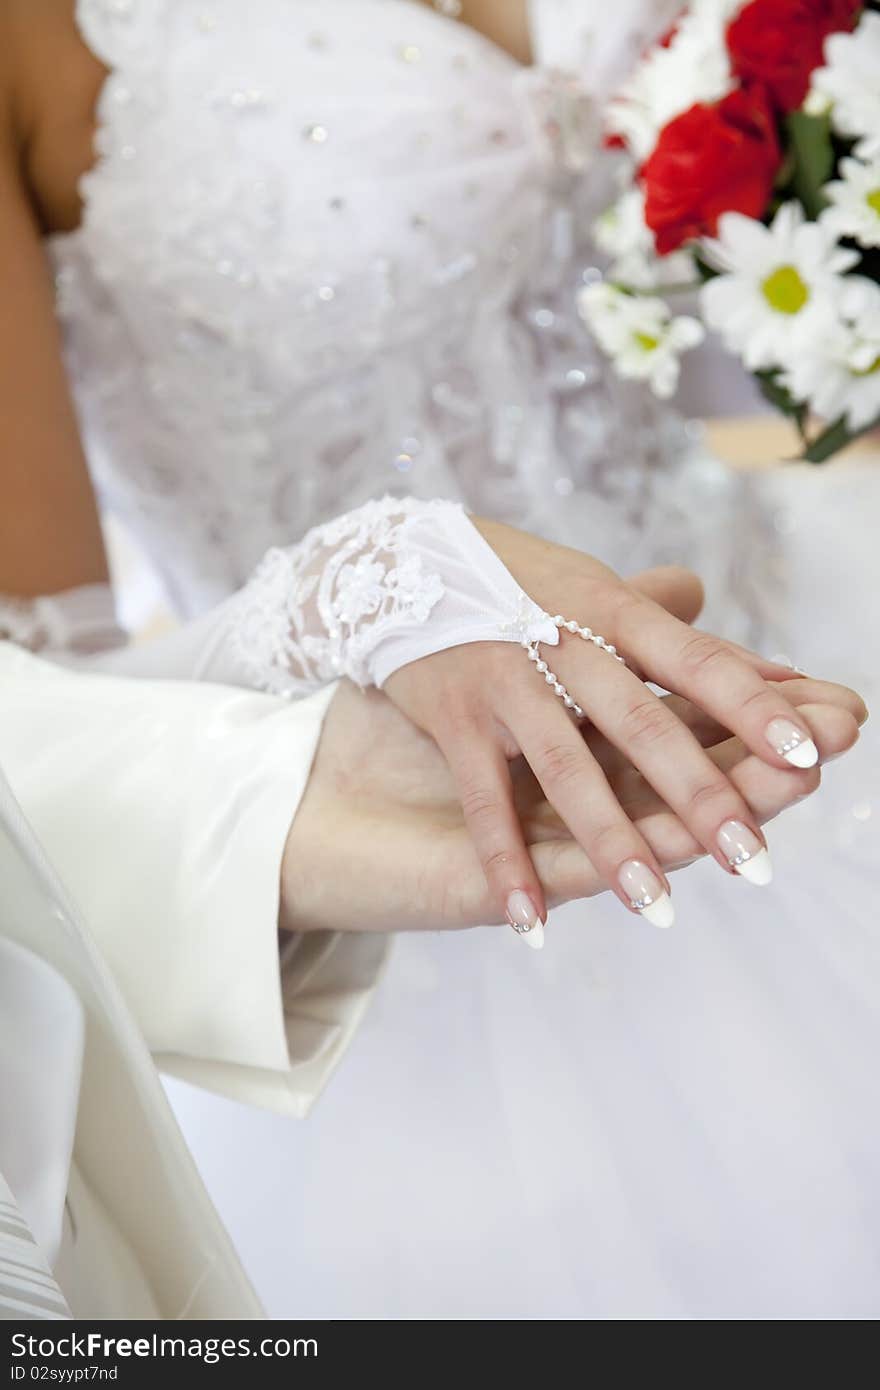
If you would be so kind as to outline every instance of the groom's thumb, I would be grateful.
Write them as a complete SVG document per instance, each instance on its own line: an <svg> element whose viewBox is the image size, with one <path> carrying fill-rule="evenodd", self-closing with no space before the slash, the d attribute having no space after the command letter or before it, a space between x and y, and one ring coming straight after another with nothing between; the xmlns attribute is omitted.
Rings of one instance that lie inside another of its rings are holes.
<svg viewBox="0 0 880 1390"><path fill-rule="evenodd" d="M692 623L700 613L704 602L704 592L702 582L696 574L682 567L672 565L653 568L634 575L626 581L630 586L660 605L674 616L687 623Z"/></svg>

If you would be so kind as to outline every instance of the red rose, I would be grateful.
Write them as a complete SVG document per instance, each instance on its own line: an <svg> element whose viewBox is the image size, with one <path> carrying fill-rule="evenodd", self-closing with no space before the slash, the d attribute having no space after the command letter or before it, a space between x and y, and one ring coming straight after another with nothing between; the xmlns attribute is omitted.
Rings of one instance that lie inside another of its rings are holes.
<svg viewBox="0 0 880 1390"><path fill-rule="evenodd" d="M639 172L645 193L645 221L653 232L658 253L666 255L693 237L716 233L718 217L724 212L734 210L759 219L765 212L781 157L773 116L762 89L736 89L715 105L696 104L664 126L654 150Z"/></svg>
<svg viewBox="0 0 880 1390"><path fill-rule="evenodd" d="M735 74L746 83L762 83L776 108L786 112L799 108L808 92L810 73L823 62L823 47L826 37L832 32L851 29L863 0L751 0L730 23L727 30L727 44Z"/></svg>

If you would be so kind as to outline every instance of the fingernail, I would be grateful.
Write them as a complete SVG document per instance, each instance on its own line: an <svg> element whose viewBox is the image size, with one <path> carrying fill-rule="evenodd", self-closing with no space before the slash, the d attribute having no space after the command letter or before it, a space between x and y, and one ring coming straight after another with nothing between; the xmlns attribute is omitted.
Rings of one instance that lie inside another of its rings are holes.
<svg viewBox="0 0 880 1390"><path fill-rule="evenodd" d="M718 843L729 864L736 873L757 886L768 885L772 879L772 864L769 852L754 832L739 820L729 820L720 827L717 837Z"/></svg>
<svg viewBox="0 0 880 1390"><path fill-rule="evenodd" d="M630 906L655 926L665 928L672 926L675 916L671 899L656 874L642 861L633 860L625 862L619 872L619 882L630 902Z"/></svg>
<svg viewBox="0 0 880 1390"><path fill-rule="evenodd" d="M805 769L816 765L819 759L818 749L812 739L792 722L784 718L776 718L769 723L765 732L768 741L778 754L795 767Z"/></svg>
<svg viewBox="0 0 880 1390"><path fill-rule="evenodd" d="M537 910L528 895L521 890L514 890L509 896L507 903L507 917L514 931L531 947L536 950L542 949L544 945L544 930Z"/></svg>

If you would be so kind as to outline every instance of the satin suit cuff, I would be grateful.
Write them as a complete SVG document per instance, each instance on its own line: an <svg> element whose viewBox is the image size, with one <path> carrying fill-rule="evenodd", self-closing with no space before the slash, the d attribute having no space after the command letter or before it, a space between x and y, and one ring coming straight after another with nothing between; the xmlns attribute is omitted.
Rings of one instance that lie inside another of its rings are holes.
<svg viewBox="0 0 880 1390"><path fill-rule="evenodd" d="M388 939L335 933L301 937L285 971L280 970L277 933L281 862L287 835L302 796L334 685L295 703L224 686L70 673L6 644L0 644L0 761L22 806L88 922L160 1065L177 1076L244 1101L304 1115L338 1061L364 1009L385 957Z"/></svg>

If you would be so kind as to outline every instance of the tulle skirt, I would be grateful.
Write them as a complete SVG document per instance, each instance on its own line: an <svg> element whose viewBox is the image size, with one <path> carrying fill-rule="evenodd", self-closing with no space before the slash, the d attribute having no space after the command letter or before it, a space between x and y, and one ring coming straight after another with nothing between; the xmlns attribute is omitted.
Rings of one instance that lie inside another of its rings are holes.
<svg viewBox="0 0 880 1390"><path fill-rule="evenodd" d="M676 926L663 933L628 915L609 897L555 911L543 953L528 952L508 929L403 936L360 1036L310 1119L300 1124L170 1084L175 1107L207 1181L269 1312L276 1317L490 1319L872 1319L880 1315L880 927L880 741L869 723L855 754L827 769L822 791L769 828L776 880L758 890L705 862L675 877ZM786 553L786 588L777 601L800 665L854 683L877 683L880 567L873 537L880 497L877 471L841 468L823 473L796 469L767 480L768 502Z"/></svg>

